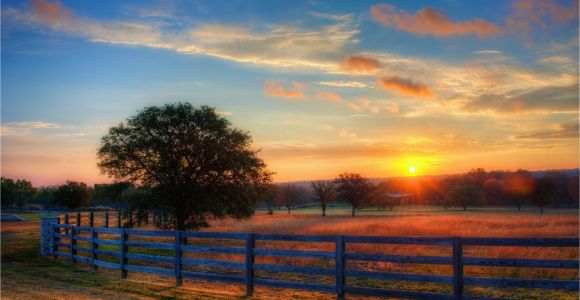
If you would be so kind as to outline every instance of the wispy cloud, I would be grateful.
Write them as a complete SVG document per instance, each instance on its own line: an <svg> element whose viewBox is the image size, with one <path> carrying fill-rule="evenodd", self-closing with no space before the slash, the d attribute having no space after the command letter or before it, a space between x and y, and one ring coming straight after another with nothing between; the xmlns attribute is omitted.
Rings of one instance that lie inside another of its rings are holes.
<svg viewBox="0 0 580 300"><path fill-rule="evenodd" d="M468 21L453 21L442 11L438 11L431 8L426 8L419 10L416 14L412 14L404 10L397 10L395 6L387 4L379 4L371 7L371 14L374 20L389 28L395 28L409 33L423 36L430 35L441 37L457 36L462 35L476 35L481 38L499 34L501 31L498 25L491 23L479 18Z"/></svg>
<svg viewBox="0 0 580 300"><path fill-rule="evenodd" d="M365 88L374 86L368 83L356 81L322 81L317 83L320 85L327 86L339 87L360 88Z"/></svg>
<svg viewBox="0 0 580 300"><path fill-rule="evenodd" d="M390 77L383 77L378 80L379 84L382 88L406 95L411 96L423 98L434 98L434 93L428 87L422 84L414 82L408 79L401 78L397 76Z"/></svg>
<svg viewBox="0 0 580 300"><path fill-rule="evenodd" d="M138 22L121 20L100 20L78 15L57 1L53 3L43 0L35 0L32 4L23 9L11 7L2 10L2 18L9 23L41 30L47 29L83 38L96 42L162 48L186 54L210 56L241 63L254 64L278 68L297 69L295 68L312 69L341 73L337 61L346 55L348 46L358 42L353 37L360 32L353 22L342 22L352 16L314 15L319 18L325 18L334 23L316 28L305 28L269 25L243 26L224 25L217 23L195 23L198 25L176 24L147 20Z"/></svg>
<svg viewBox="0 0 580 300"><path fill-rule="evenodd" d="M320 90L322 91L318 91L315 95L315 98L322 101L328 101L336 103L340 103L343 101L342 97L338 94L330 91L324 90Z"/></svg>
<svg viewBox="0 0 580 300"><path fill-rule="evenodd" d="M579 138L579 131L580 129L579 124L576 120L575 122L560 124L557 129L551 130L546 130L534 132L524 135L516 136L517 139L530 139L534 140L557 139L568 139Z"/></svg>
<svg viewBox="0 0 580 300"><path fill-rule="evenodd" d="M506 94L483 94L466 103L462 108L464 111L473 112L488 111L502 113L517 113L538 111L551 112L577 112L579 108L579 88L578 84L567 86L560 86L546 87L522 93Z"/></svg>
<svg viewBox="0 0 580 300"><path fill-rule="evenodd" d="M284 87L279 81L273 80L267 80L264 84L264 93L266 96L286 99L291 100L302 100L306 99L306 98L302 90L304 88L304 84L299 82L293 82L291 88Z"/></svg>
<svg viewBox="0 0 580 300"><path fill-rule="evenodd" d="M378 60L370 57L366 57L361 55L352 55L345 58L342 63L341 66L342 69L351 74L372 74L378 71L381 66Z"/></svg>
<svg viewBox="0 0 580 300"><path fill-rule="evenodd" d="M39 121L24 121L22 122L11 122L5 123L6 125L11 126L15 126L25 128L58 128L61 126L58 124Z"/></svg>

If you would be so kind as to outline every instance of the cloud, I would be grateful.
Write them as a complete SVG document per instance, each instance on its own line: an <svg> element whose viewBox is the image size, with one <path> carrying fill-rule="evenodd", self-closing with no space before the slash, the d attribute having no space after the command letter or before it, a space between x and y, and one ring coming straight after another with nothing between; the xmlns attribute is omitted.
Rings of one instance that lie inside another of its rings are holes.
<svg viewBox="0 0 580 300"><path fill-rule="evenodd" d="M558 128L554 130L546 131L539 131L535 132L525 135L516 136L516 139L533 139L537 140L554 139L560 139L579 138L579 131L580 129L579 124L576 120L575 122L560 124Z"/></svg>
<svg viewBox="0 0 580 300"><path fill-rule="evenodd" d="M434 94L427 86L414 82L408 79L401 78L397 76L393 76L391 77L383 77L378 80L379 86L385 89L397 92L401 94L422 98L433 98Z"/></svg>
<svg viewBox="0 0 580 300"><path fill-rule="evenodd" d="M355 81L321 81L323 82L318 82L319 85L329 86L338 87L345 87L360 88L364 88L371 87L371 85L367 83Z"/></svg>
<svg viewBox="0 0 580 300"><path fill-rule="evenodd" d="M303 100L306 98L302 90L304 88L304 84L299 82L292 82L292 88L288 88L284 87L281 83L275 80L266 80L264 86L264 95L271 97L282 98L292 100Z"/></svg>
<svg viewBox="0 0 580 300"><path fill-rule="evenodd" d="M347 129L341 129L339 132L339 136L342 138L356 139L357 138L357 134L356 133L351 131Z"/></svg>
<svg viewBox="0 0 580 300"><path fill-rule="evenodd" d="M513 13L506 20L506 29L512 32L523 34L527 34L535 27L545 28L565 23L572 20L578 19L579 1L575 0L570 1L570 5L560 5L557 1L551 0L517 0L512 3L512 7Z"/></svg>
<svg viewBox="0 0 580 300"><path fill-rule="evenodd" d="M379 62L375 59L368 57L357 55L351 55L344 59L341 65L341 69L351 74L371 74L377 71L381 66Z"/></svg>
<svg viewBox="0 0 580 300"><path fill-rule="evenodd" d="M343 100L341 96L340 95L330 91L324 90L320 90L322 91L318 91L315 95L315 98L322 101L328 101L336 103L341 103Z"/></svg>
<svg viewBox="0 0 580 300"><path fill-rule="evenodd" d="M384 104L384 108L388 111L394 113L398 113L400 110L400 108L398 104L396 103L386 103L388 104Z"/></svg>
<svg viewBox="0 0 580 300"><path fill-rule="evenodd" d="M562 112L574 112L578 111L579 105L579 87L577 83L569 86L558 86L546 87L525 92L524 93L501 95L486 94L479 96L465 104L462 109L468 112L478 112L487 111L503 113L517 113L535 111Z"/></svg>
<svg viewBox="0 0 580 300"><path fill-rule="evenodd" d="M62 22L69 19L72 15L71 11L63 7L58 0L53 3L47 1L39 0L33 0L30 5L30 9L33 14L37 16L39 20L47 24L56 23Z"/></svg>
<svg viewBox="0 0 580 300"><path fill-rule="evenodd" d="M12 122L6 123L6 125L11 126L15 126L23 128L58 128L61 126L55 123L51 123L38 121L26 121L24 122Z"/></svg>
<svg viewBox="0 0 580 300"><path fill-rule="evenodd" d="M379 4L372 7L370 11L373 19L388 28L395 28L413 34L423 36L430 35L440 37L445 37L465 35L477 35L480 39L501 33L500 27L495 24L491 23L479 18L471 21L461 21L457 22L450 19L444 12L435 10L431 8L425 8L420 10L414 15L404 10L396 10L395 6L386 4Z"/></svg>
<svg viewBox="0 0 580 300"><path fill-rule="evenodd" d="M477 51L473 52L474 54L485 55L502 55L504 54L500 51L494 50L479 50L481 51Z"/></svg>
<svg viewBox="0 0 580 300"><path fill-rule="evenodd" d="M316 15L330 21L316 28L305 28L265 24L240 26L198 22L183 22L172 19L157 20L150 18L142 18L138 21L120 20L102 20L78 15L60 3L41 0L35 0L32 5L25 8L9 7L1 9L3 22L9 24L12 31L24 28L42 31L50 30L96 42L168 49L180 53L194 55L204 55L241 63L277 68L319 70L330 73L344 73L339 67L336 62L346 55L350 46L359 42L353 37L360 32L353 22L342 22L347 16Z"/></svg>

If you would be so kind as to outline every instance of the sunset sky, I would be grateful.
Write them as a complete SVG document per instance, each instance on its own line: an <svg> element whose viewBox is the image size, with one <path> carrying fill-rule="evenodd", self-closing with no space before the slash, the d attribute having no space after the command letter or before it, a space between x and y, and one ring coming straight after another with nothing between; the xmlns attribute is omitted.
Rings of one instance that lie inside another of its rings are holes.
<svg viewBox="0 0 580 300"><path fill-rule="evenodd" d="M214 107L237 127L249 131L276 181L332 178L343 171L359 172L368 177L408 176L413 166L417 175L460 173L479 166L489 170L577 168L579 163L578 1L466 1L454 0L432 1L225 1L36 1L2 1L2 85L1 94L2 176L30 179L35 186L63 183L66 179L96 183L110 181L96 167L96 149L108 128L128 118L146 106L182 101Z"/></svg>

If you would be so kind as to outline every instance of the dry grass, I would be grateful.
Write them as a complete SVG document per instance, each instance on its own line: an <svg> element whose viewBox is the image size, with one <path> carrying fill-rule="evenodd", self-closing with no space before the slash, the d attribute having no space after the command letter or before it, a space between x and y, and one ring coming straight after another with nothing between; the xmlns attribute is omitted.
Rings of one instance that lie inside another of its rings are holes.
<svg viewBox="0 0 580 300"><path fill-rule="evenodd" d="M117 272L102 270L94 274L85 266L71 264L67 261L38 257L38 221L10 225L2 224L2 298L11 299L63 298L88 299L229 299L241 297L244 293L243 286L187 281L182 288L173 288L173 279L134 273L130 274L128 280L119 280ZM341 215L322 217L312 214L291 214L279 213L271 216L260 213L251 219L243 221L225 220L213 222L211 231L227 231L264 233L370 235L403 236L467 236L490 237L577 237L579 228L578 216L574 214L557 214L539 215L535 213L508 214L483 212L479 213L390 214L352 217ZM465 247L465 256L534 258L543 259L578 259L578 249L554 248L478 247ZM466 267L466 276L558 279L578 279L578 270ZM360 244L347 246L347 251L378 253L450 256L450 247L395 245L379 245ZM578 293L553 291L530 290L467 288L468 294L525 299L578 299ZM445 266L350 262L348 267L368 270L436 274L451 274L451 267ZM256 287L255 299L295 298L307 299L334 298L331 294L284 290ZM427 291L450 292L450 288L444 285L391 282L386 283L369 280L349 282L358 285ZM334 251L334 245L329 243L268 242L257 242L257 247L320 250ZM280 263L298 265L333 267L333 261L312 259L257 257L258 263ZM304 277L282 274L272 274L261 272L258 276L305 281ZM206 254L196 256L218 259L242 261L243 256ZM190 239L193 244L237 244L222 240ZM314 276L306 280L332 283L332 278Z"/></svg>

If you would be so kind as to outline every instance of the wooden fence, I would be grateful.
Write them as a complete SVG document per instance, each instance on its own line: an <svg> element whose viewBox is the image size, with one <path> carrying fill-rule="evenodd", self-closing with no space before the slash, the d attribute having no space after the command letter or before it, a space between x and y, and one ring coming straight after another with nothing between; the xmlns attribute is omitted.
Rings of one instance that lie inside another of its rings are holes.
<svg viewBox="0 0 580 300"><path fill-rule="evenodd" d="M99 227L110 228L121 228L127 223L133 223L138 226L142 224L156 223L157 220L163 217L155 212L143 211L135 211L130 213L118 211L98 211L90 212L77 212L67 213L57 216L57 222L63 224L79 226Z"/></svg>
<svg viewBox="0 0 580 300"><path fill-rule="evenodd" d="M506 246L529 247L579 247L579 238L489 238L346 236L268 234L209 232L193 232L149 230L80 226L56 223L56 218L42 218L42 254L68 258L74 262L78 261L90 264L95 268L100 267L119 270L121 278L126 278L128 272L138 272L175 277L177 286L181 285L183 278L245 284L247 295L253 295L253 286L257 285L335 293L339 300L350 294L403 298L434 299L484 299L464 295L464 286L554 289L573 291L579 291L579 282L575 280L553 280L467 277L463 275L464 266L478 266L579 269L579 260L540 260L536 259L463 257L463 246L484 246L493 247ZM450 256L425 256L360 253L346 251L347 244L392 244L446 246L450 248ZM452 266L453 276L370 271L365 271L347 267L349 261L382 262L446 265ZM445 284L452 287L453 294L362 287L347 284L347 279L366 279ZM334 267L312 267L256 263L255 256L327 259L334 262ZM263 248L255 247L256 241L278 241L312 243L333 243L336 251L317 251ZM253 273L260 270L274 272L333 277L334 284L305 282L260 278ZM185 252L234 254L244 256L244 262L184 257ZM214 239L238 241L238 246L202 246L183 243L185 238L196 239ZM228 268L239 270L238 276L185 270L184 266L200 266ZM128 250L136 248L160 249L171 252L171 256L140 254ZM143 241L138 237L160 237L172 242L159 242ZM142 263L164 263L171 268L151 267ZM78 240L88 243L88 247L77 245ZM117 250L100 249L101 244ZM104 255L112 259L104 260Z"/></svg>

